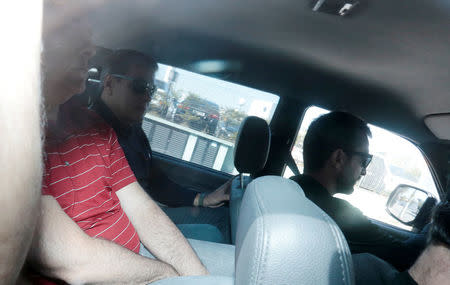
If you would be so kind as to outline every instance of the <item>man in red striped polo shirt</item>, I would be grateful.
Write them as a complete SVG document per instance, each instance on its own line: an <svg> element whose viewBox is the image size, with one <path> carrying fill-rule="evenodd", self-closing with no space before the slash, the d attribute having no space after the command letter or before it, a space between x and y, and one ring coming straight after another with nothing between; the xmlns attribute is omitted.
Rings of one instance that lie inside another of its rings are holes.
<svg viewBox="0 0 450 285"><path fill-rule="evenodd" d="M45 151L45 163L46 169L43 181L42 212L29 257L34 267L42 274L71 283L143 283L177 275L203 275L209 274L187 241L171 221L137 183L119 144L115 132L93 113L77 106L76 102L65 103L71 96L84 90L89 58L94 54L89 26L77 15L71 14L70 5L46 3L44 14L43 86L46 112L48 120ZM146 258L137 254L142 243L157 259Z"/></svg>
<svg viewBox="0 0 450 285"><path fill-rule="evenodd" d="M48 122L55 124L63 125L64 129L58 132L58 126L49 127L50 131L48 135L45 149L46 157L46 171L43 182L43 194L53 196L66 214L70 216L87 235L94 237L99 237L113 241L137 253L139 252L140 241L137 233L121 206L120 201L116 193L126 186L136 182L120 146L114 131L103 123L97 123L93 126L84 127L80 130L74 129L68 129L73 121L77 119L77 115L91 115L88 110L65 110L72 108L78 108L70 102L60 108L64 109L64 113L60 114L58 123ZM89 120L99 121L99 118L93 117ZM56 133L63 138L53 137Z"/></svg>

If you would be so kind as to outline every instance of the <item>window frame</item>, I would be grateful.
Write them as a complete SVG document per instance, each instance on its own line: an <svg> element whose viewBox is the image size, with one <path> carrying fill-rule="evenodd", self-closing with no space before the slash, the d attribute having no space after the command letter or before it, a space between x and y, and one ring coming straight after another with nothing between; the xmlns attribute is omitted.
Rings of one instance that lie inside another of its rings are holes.
<svg viewBox="0 0 450 285"><path fill-rule="evenodd" d="M156 153L159 157L185 165L188 167L194 167L206 171L210 171L213 173L219 173L228 176L232 176L238 173L237 172L234 166L234 148L237 140L231 141L218 137L214 134L210 135L203 131L196 130L191 127L181 125L181 124L167 118L160 117L153 113L150 115L162 120L167 121L172 124L183 127L181 131L186 132L187 136L195 135L198 138L208 140L208 144L207 149L211 141L211 136L215 142L222 145L221 141L226 142L228 148L220 169L213 168L218 154L216 153L211 167L203 164L191 161L192 159L192 155L187 161L183 155L180 157L174 156L169 153L161 152L154 148L152 143L154 131L155 133L154 126L148 133L144 128L144 132L148 139L152 148L152 152ZM255 90L257 92L265 93L276 98L276 102L272 102L274 104L267 118L270 127L276 115L280 105L281 97L280 95L272 93L252 87L212 77L173 66L162 63L158 63L159 65L163 65L167 68L195 74L195 76L199 76L214 80L218 80L227 84L236 85L236 89L242 87L244 96L241 97L250 102L250 98L257 101L266 101L271 102L268 99L264 100L264 97L258 98L253 94L249 94L249 97L245 98L245 92L244 88ZM232 164L226 166L232 166L233 169L231 173L223 169L225 163L230 160L229 157L231 157ZM246 117L247 117L253 106L251 104L246 112ZM202 98L217 104L215 101L210 98ZM149 117L148 119L152 124L156 121ZM147 110L145 115L150 114L151 110ZM197 147L197 143L196 141L193 152L194 152ZM181 90L184 92L189 93L190 91ZM171 92L169 89L164 92ZM184 149L186 146L187 142L185 142ZM148 106L152 106L151 102ZM222 108L222 107L219 103L219 107ZM165 123L159 122L161 124Z"/></svg>

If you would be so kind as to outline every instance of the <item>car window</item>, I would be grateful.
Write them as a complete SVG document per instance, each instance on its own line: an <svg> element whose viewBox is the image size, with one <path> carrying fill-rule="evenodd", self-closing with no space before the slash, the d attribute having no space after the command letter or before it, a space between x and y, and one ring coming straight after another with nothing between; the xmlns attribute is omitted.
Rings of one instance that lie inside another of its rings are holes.
<svg viewBox="0 0 450 285"><path fill-rule="evenodd" d="M373 136L369 140L369 152L373 155L373 159L366 171L366 175L361 178L354 187L354 192L350 195L336 194L335 197L346 200L359 209L368 217L388 224L408 230L412 228L397 221L386 212L386 202L391 192L400 184L405 184L417 187L426 191L439 200L437 189L428 166L421 152L417 147L407 140L391 132L376 126L369 124ZM328 110L314 106L307 109L298 132L297 138L291 153L298 167L300 172L303 172L303 148L302 148L304 137L311 122L319 116L329 112ZM282 176L289 177L294 175L291 169L287 168Z"/></svg>
<svg viewBox="0 0 450 285"><path fill-rule="evenodd" d="M278 104L279 96L240 85L194 73L160 63L155 78L157 90L151 101L143 122L143 129L149 139L153 151L164 154L220 171L232 174L238 173L234 167L234 147L237 134L241 123L244 118L251 115L261 117L269 123Z"/></svg>

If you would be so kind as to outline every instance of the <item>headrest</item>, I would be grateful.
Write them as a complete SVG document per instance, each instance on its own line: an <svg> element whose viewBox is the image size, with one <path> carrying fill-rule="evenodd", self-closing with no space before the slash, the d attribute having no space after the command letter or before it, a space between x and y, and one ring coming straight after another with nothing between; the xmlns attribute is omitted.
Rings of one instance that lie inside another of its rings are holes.
<svg viewBox="0 0 450 285"><path fill-rule="evenodd" d="M265 120L255 116L246 117L241 124L237 137L234 153L234 164L239 173L248 173L253 174L263 169L267 160L269 152L271 136L269 126Z"/></svg>
<svg viewBox="0 0 450 285"><path fill-rule="evenodd" d="M102 86L101 81L89 78L86 81L86 87L83 93L77 94L73 96L70 100L71 102L75 102L79 105L81 106L88 107L95 100L99 97L101 92Z"/></svg>
<svg viewBox="0 0 450 285"><path fill-rule="evenodd" d="M265 176L253 180L246 189L241 206L238 221L236 241L236 285L271 284L299 284L332 285L354 284L353 265L350 252L344 236L333 220L324 212L307 198L298 184L291 180L276 176Z"/></svg>
<svg viewBox="0 0 450 285"><path fill-rule="evenodd" d="M90 79L92 78L88 79L86 86L86 90L85 92L88 97L89 103L90 105L94 103L100 97L103 90L103 85L101 81L97 79Z"/></svg>

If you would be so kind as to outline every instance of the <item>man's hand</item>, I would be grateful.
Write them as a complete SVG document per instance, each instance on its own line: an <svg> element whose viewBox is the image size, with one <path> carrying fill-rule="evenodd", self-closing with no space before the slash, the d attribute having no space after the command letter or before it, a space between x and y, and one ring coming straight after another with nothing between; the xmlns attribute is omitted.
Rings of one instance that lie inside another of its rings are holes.
<svg viewBox="0 0 450 285"><path fill-rule="evenodd" d="M229 180L214 191L208 194L204 197L203 203L203 207L207 207L214 208L222 206L225 202L230 200L230 196L231 184L233 180L234 179Z"/></svg>

